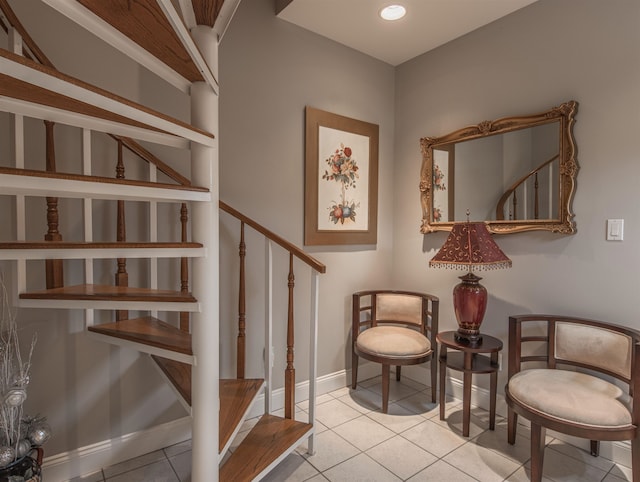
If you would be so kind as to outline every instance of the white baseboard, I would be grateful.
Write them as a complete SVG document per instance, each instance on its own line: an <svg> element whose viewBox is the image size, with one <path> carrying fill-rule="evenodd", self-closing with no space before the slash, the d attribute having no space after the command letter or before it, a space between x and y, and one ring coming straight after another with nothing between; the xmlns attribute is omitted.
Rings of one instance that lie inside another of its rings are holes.
<svg viewBox="0 0 640 482"><path fill-rule="evenodd" d="M341 371L326 375L317 378L316 384L317 396L351 385L351 370L341 370ZM358 375L358 379L361 380L372 378L381 374L381 365L367 362L359 364ZM305 381L296 384L295 398L296 403L309 400L309 382ZM284 407L284 389L281 388L273 390L271 410L276 411ZM264 393L258 396L249 413L249 418L255 417L264 413Z"/></svg>
<svg viewBox="0 0 640 482"><path fill-rule="evenodd" d="M96 472L102 468L187 440L191 437L191 417L185 417L147 430L125 435L116 439L108 440L45 458L43 465L43 473L48 482L63 482L72 478ZM317 378L317 396L351 385L351 370L342 370ZM630 467L631 455L630 442L601 442L600 452L602 456L615 462ZM430 372L426 366L403 366L402 375L420 383L430 380ZM472 385L471 405L489 410L489 390ZM359 381L381 375L380 365L373 363L360 363L359 368ZM461 381L448 376L446 392L448 396L461 400L463 390ZM548 435L559 439L588 451L590 441L548 431ZM248 414L248 418L256 417L264 413L264 394L260 394ZM296 384L296 402L308 400L309 392L309 381ZM284 405L284 389L273 390L272 411L281 409ZM500 393L497 397L496 411L499 416L506 417L506 402Z"/></svg>
<svg viewBox="0 0 640 482"><path fill-rule="evenodd" d="M77 477L93 473L103 468L187 440L191 438L191 417L184 417L167 423L159 425L147 430L127 434L117 438L100 442L63 453L44 458L42 469L44 479L48 482L62 482Z"/></svg>

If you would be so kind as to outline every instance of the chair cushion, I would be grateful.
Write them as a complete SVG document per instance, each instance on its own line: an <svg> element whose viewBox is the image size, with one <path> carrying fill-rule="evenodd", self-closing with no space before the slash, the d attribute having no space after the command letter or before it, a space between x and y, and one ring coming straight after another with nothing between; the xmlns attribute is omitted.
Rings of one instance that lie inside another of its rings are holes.
<svg viewBox="0 0 640 482"><path fill-rule="evenodd" d="M529 369L517 373L507 382L510 396L525 406L563 421L601 428L612 428L628 426L632 423L630 410L631 404L631 397L615 385L597 377L579 372L557 369Z"/></svg>
<svg viewBox="0 0 640 482"><path fill-rule="evenodd" d="M412 329L398 326L377 326L365 330L357 337L356 344L359 350L367 352L374 355L400 358L405 357L410 358L423 356L431 352L431 345L428 339L424 335L417 331Z"/></svg>

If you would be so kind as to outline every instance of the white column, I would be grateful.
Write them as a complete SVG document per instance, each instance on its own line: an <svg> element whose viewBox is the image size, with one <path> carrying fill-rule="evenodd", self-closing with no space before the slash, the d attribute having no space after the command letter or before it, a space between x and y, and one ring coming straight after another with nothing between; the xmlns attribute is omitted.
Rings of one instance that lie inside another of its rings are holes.
<svg viewBox="0 0 640 482"><path fill-rule="evenodd" d="M191 178L194 185L208 187L212 194L210 203L193 203L191 221L193 240L203 243L206 248L206 257L193 259L193 293L200 303L201 310L192 317L192 342L195 361L192 372L192 477L193 482L218 481L219 378L219 208L218 149L192 143L191 154ZM209 85L199 81L191 86L191 110L192 124L218 136L218 99ZM199 26L191 30L194 40L207 61L217 71L217 39L210 27Z"/></svg>

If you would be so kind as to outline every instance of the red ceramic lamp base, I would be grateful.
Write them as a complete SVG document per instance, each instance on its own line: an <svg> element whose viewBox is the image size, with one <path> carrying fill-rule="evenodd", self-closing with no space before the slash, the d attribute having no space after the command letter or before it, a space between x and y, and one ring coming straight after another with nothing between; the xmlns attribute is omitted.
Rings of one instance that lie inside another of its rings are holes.
<svg viewBox="0 0 640 482"><path fill-rule="evenodd" d="M459 278L463 281L454 287L453 294L453 298L454 308L459 327L455 337L456 341L467 344L472 346L481 344L482 338L479 331L486 310L487 302L487 291L479 282L481 278L470 272Z"/></svg>

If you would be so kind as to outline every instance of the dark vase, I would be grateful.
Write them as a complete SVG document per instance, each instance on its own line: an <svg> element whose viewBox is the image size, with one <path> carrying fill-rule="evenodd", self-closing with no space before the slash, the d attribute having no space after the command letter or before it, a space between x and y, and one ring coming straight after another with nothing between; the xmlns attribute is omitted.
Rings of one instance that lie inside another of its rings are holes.
<svg viewBox="0 0 640 482"><path fill-rule="evenodd" d="M37 460L28 455L26 455L7 466L0 469L0 482L37 482L41 480L41 467Z"/></svg>

